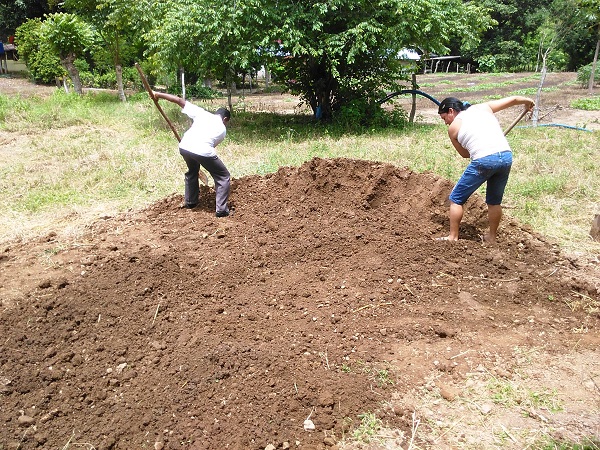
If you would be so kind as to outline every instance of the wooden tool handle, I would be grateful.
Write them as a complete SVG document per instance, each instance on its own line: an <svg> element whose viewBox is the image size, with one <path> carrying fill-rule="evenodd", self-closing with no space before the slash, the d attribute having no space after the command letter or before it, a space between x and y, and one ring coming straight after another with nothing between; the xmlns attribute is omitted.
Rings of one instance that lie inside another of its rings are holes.
<svg viewBox="0 0 600 450"><path fill-rule="evenodd" d="M138 63L135 63L135 66L140 76L142 83L147 91L150 97L153 101L156 107L159 111L173 132L178 142L182 142L179 134L173 124L163 110L153 92L141 68ZM199 170L198 175L200 180L206 185L208 185L208 180L207 176L203 171Z"/></svg>
<svg viewBox="0 0 600 450"><path fill-rule="evenodd" d="M140 76L142 83L159 111L173 132L179 143L181 140L179 134L171 121L165 113L159 103L157 98L154 96L153 91L150 86L141 68L138 63L135 63L135 66Z"/></svg>
<svg viewBox="0 0 600 450"><path fill-rule="evenodd" d="M526 107L522 112L511 124L504 132L504 136L506 136L526 114L527 114L528 110Z"/></svg>

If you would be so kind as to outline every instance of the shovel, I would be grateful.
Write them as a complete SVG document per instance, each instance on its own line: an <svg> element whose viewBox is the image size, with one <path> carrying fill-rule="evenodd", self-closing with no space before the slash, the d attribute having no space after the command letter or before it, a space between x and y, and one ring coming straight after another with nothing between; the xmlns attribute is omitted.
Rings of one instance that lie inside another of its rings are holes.
<svg viewBox="0 0 600 450"><path fill-rule="evenodd" d="M165 113L159 103L157 98L155 97L151 88L141 68L138 63L135 63L135 66L140 76L142 83L147 91L150 97L153 101L156 107L167 123L171 129L177 140L179 143L181 140L179 134L171 121ZM199 169L198 178L206 185L208 185L208 179L206 174Z"/></svg>

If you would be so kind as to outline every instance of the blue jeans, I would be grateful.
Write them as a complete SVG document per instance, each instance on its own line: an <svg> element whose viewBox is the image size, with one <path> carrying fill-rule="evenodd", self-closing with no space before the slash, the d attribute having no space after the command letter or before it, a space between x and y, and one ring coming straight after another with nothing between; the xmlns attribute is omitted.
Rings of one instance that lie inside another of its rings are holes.
<svg viewBox="0 0 600 450"><path fill-rule="evenodd" d="M487 182L486 195L486 203L489 205L500 205L501 203L512 165L512 153L509 151L503 151L476 160L472 160L455 186L449 197L452 202L459 205L463 205L468 199L483 183Z"/></svg>

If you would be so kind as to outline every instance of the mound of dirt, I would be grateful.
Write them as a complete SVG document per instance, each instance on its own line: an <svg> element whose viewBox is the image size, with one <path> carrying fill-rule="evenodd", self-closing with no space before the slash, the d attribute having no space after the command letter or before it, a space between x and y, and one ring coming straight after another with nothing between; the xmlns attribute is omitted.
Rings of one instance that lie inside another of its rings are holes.
<svg viewBox="0 0 600 450"><path fill-rule="evenodd" d="M64 448L76 444L98 449L169 448L203 449L332 448L361 423L361 415L373 412L388 426L397 430L397 448L407 443L414 406L402 400L434 375L440 384L458 386L483 363L498 377L510 376L510 365L493 363L509 360L515 346L542 347L551 354L597 351L600 314L568 307L580 299L598 299L600 283L541 237L505 217L499 243L485 247L478 238L487 215L484 202L476 195L469 203L459 243L438 242L431 238L448 232L446 198L453 184L435 176L366 161L314 159L298 168L282 168L273 175L235 180L232 192L233 217L214 218L214 193L203 187L203 203L194 210L181 209L182 197L174 194L145 210L107 218L91 226L83 238L65 245L54 232L36 242L7 244L0 257L0 290L3 308L0 318L0 448ZM574 327L585 327L588 333L573 333ZM441 394L449 402L453 395Z"/></svg>

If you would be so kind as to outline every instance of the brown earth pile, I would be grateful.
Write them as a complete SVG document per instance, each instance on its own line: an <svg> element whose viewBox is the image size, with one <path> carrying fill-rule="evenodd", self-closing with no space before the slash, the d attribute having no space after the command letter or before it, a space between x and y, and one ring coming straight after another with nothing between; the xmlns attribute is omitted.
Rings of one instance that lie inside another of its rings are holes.
<svg viewBox="0 0 600 450"><path fill-rule="evenodd" d="M273 175L235 180L231 197L236 214L223 220L214 217L214 194L203 187L203 203L195 210L180 209L181 195L166 198L147 209L105 219L93 225L82 239L65 244L52 232L39 241L7 244L0 257L0 291L3 307L0 318L0 449L65 448L76 445L99 449L202 449L331 448L352 433L365 413L374 412L388 426L398 430L396 448L408 447L413 408L402 398L426 383L432 373L443 386L460 386L468 374L484 363L499 378L511 376L509 364L494 368L494 361L507 361L515 346L542 347L551 354L597 351L599 312L568 307L578 300L598 301L600 284L581 263L564 258L549 242L509 218L504 219L499 243L488 247L479 239L487 212L480 196L470 201L459 243L437 242L432 238L448 233L446 198L453 184L435 176L365 161L315 159L298 168L283 168ZM598 409L579 416L579 425L568 428L579 436L592 432ZM315 431L304 430L307 417L314 423ZM576 327L585 327L588 333L573 333ZM448 402L455 396L442 394Z"/></svg>

